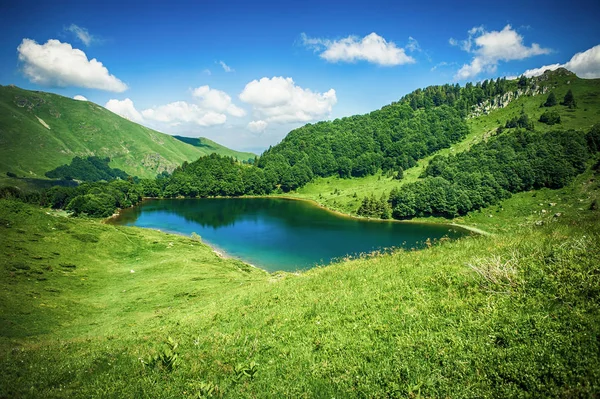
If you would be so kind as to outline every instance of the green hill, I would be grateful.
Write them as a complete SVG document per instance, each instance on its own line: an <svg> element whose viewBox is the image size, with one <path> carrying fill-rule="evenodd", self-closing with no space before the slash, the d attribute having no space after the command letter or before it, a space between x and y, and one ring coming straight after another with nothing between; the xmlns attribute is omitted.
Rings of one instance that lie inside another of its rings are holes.
<svg viewBox="0 0 600 399"><path fill-rule="evenodd" d="M170 171L185 161L191 161L214 152L244 160L254 158L254 154L236 152L206 139L178 139L129 121L91 102L79 101L49 93L25 90L12 86L0 86L0 173L12 172L21 177L44 178L44 173L57 167L68 163L76 156L85 157L89 156L110 157L110 167L121 169L131 175L142 177L153 177L163 171ZM192 141L200 141L203 145L195 145Z"/></svg>
<svg viewBox="0 0 600 399"><path fill-rule="evenodd" d="M379 171L373 175L357 178L348 179L335 176L317 177L305 186L288 195L313 200L329 208L345 213L355 215L363 197L373 194L377 197L389 194L391 190L416 181L422 176L431 159L438 155L446 156L467 151L475 144L481 143L496 135L497 127L505 125L506 121L519 116L523 109L533 123L534 134L539 135L558 130L573 130L585 133L594 125L600 122L600 79L581 79L563 68L529 80L528 85L524 88L519 89L517 80L507 82L510 89L502 95L491 95L479 105L473 104L465 114L469 132L464 140L417 160L415 166L404 170L404 178L398 181L389 173ZM560 103L569 90L573 91L577 104L576 108L565 107L559 104L550 108L542 107L550 93L554 93ZM540 116L549 109L554 110L561 116L561 123L550 126L539 121ZM446 86L435 86L409 94L398 103L405 101L410 102L413 97L424 96L425 92L437 93ZM483 92L475 97L486 98ZM477 91L479 85L475 85L473 90ZM510 133L511 129L505 131Z"/></svg>

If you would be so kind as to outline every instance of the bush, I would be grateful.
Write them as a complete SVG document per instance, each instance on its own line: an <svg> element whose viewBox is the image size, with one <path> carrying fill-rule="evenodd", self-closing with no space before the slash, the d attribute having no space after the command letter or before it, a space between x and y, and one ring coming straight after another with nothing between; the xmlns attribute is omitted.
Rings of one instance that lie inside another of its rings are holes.
<svg viewBox="0 0 600 399"><path fill-rule="evenodd" d="M82 214L94 217L107 217L112 215L117 207L114 198L107 194L87 194L83 195L79 195L72 199L66 208L67 210L72 211L75 216Z"/></svg>
<svg viewBox="0 0 600 399"><path fill-rule="evenodd" d="M540 117L539 121L548 125L552 125L557 124L561 122L561 120L560 116L558 112L554 110L550 111L545 111Z"/></svg>

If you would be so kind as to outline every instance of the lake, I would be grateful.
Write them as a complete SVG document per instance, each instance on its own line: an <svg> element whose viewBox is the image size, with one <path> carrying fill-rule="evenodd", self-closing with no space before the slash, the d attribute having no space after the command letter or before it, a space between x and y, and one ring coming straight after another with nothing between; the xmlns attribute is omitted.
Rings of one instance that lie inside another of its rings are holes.
<svg viewBox="0 0 600 399"><path fill-rule="evenodd" d="M305 201L276 198L221 198L217 199L162 199L143 201L141 205L123 211L110 223L156 229L167 232L188 235L195 233L201 236L203 242L226 254L271 272L281 270L289 271L304 270L319 265L325 265L337 259L394 247L411 248L423 248L427 239L432 241L446 236L453 239L466 235L467 231L452 226L357 219L339 215Z"/></svg>

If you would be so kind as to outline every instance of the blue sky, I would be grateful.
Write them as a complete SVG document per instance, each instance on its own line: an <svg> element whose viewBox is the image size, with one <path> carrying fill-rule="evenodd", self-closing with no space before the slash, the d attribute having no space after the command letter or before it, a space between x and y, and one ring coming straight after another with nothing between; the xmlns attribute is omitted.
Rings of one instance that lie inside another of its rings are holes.
<svg viewBox="0 0 600 399"><path fill-rule="evenodd" d="M306 123L369 112L396 100L415 89L434 84L475 81L496 77L539 73L535 68L566 66L585 78L600 77L600 7L597 1L552 2L464 2L428 1L412 2L350 1L336 2L314 1L271 2L161 1L65 1L9 2L0 0L0 85L13 84L27 89L44 90L71 97L78 95L145 125L167 133L208 137L231 148L258 152L280 141L290 130Z"/></svg>

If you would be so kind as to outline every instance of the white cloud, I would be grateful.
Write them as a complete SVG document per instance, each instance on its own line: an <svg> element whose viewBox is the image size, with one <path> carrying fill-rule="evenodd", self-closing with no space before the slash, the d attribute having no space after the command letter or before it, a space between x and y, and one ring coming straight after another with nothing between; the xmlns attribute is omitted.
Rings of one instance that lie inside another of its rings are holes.
<svg viewBox="0 0 600 399"><path fill-rule="evenodd" d="M415 62L414 58L406 55L405 50L396 46L394 42L388 42L382 37L373 32L361 39L355 36L351 36L338 40L331 40L316 38L309 38L306 34L302 33L302 41L305 46L320 52L320 57L330 62L354 62L360 60L366 61L383 66L392 66ZM415 43L409 41L409 46L413 48Z"/></svg>
<svg viewBox="0 0 600 399"><path fill-rule="evenodd" d="M131 99L127 98L123 100L112 99L107 102L104 107L109 110L125 118L134 122L142 123L144 119L140 113L136 109Z"/></svg>
<svg viewBox="0 0 600 399"><path fill-rule="evenodd" d="M589 79L600 78L600 45L597 45L585 51L575 54L569 61L564 64L554 64L545 66L538 68L528 70L523 74L527 77L538 76L547 70L555 70L561 67L565 68L573 72L580 77Z"/></svg>
<svg viewBox="0 0 600 399"><path fill-rule="evenodd" d="M87 46L88 46L94 42L98 41L98 39L94 36L89 33L87 29L80 27L76 24L72 24L68 27L64 29L71 32L77 37L77 38Z"/></svg>
<svg viewBox="0 0 600 399"><path fill-rule="evenodd" d="M75 95L73 98L73 99L81 101L87 101L89 100L85 97L81 95Z"/></svg>
<svg viewBox="0 0 600 399"><path fill-rule="evenodd" d="M219 61L219 63L222 67L225 72L235 72L235 70L229 66L223 61Z"/></svg>
<svg viewBox="0 0 600 399"><path fill-rule="evenodd" d="M249 82L239 96L242 101L252 105L255 112L266 122L290 123L295 122L306 122L324 117L330 114L333 106L337 103L336 93L333 88L324 93L316 93L308 89L304 89L294 83L293 78L274 77L270 79L265 77L261 79Z"/></svg>
<svg viewBox="0 0 600 399"><path fill-rule="evenodd" d="M460 42L454 39L450 39L450 44L458 46L462 49L475 55L470 64L463 65L455 75L456 79L461 80L475 77L478 73L487 72L492 73L496 71L497 66L500 61L504 61L519 60L542 54L547 54L552 51L546 48L542 48L539 44L535 43L528 47L523 44L523 36L519 35L510 25L506 25L501 31L494 31L488 32L482 27L475 27L468 31L469 37L465 40Z"/></svg>
<svg viewBox="0 0 600 399"><path fill-rule="evenodd" d="M204 68L203 73L209 76L213 74L211 72L210 69L205 69Z"/></svg>
<svg viewBox="0 0 600 399"><path fill-rule="evenodd" d="M103 64L95 59L88 60L86 54L81 50L72 48L70 44L53 39L48 40L45 44L41 45L30 39L24 39L18 47L19 59L23 64L23 73L34 83L45 85L85 87L115 92L122 92L128 89L127 85L113 75L111 75Z"/></svg>
<svg viewBox="0 0 600 399"><path fill-rule="evenodd" d="M271 78L264 78L248 83L239 96L242 101L252 106L255 113L265 122L289 123L298 122L307 122L325 117L331 113L331 109L337 103L337 99L334 88L324 93L316 93L310 90L297 86L292 78L275 77ZM252 127L262 126L256 124Z"/></svg>
<svg viewBox="0 0 600 399"><path fill-rule="evenodd" d="M249 130L252 132L256 133L261 132L265 130L268 124L266 121L262 120L258 120L256 121L252 121L248 123L247 128Z"/></svg>
<svg viewBox="0 0 600 399"><path fill-rule="evenodd" d="M210 126L224 124L227 118L225 114L220 113L213 111L204 109L195 104L191 104L184 101L177 101L170 103L143 110L141 113L143 117L155 121L171 124L190 123L194 123L200 126Z"/></svg>
<svg viewBox="0 0 600 399"><path fill-rule="evenodd" d="M232 116L241 117L246 116L246 111L232 103L231 98L227 93L216 89L212 89L207 85L201 86L192 90L192 95L199 100L200 107L222 113L226 112Z"/></svg>
<svg viewBox="0 0 600 399"><path fill-rule="evenodd" d="M418 41L411 36L409 36L409 38L408 42L406 46L406 49L411 52L417 51L421 51L420 45L419 45Z"/></svg>

